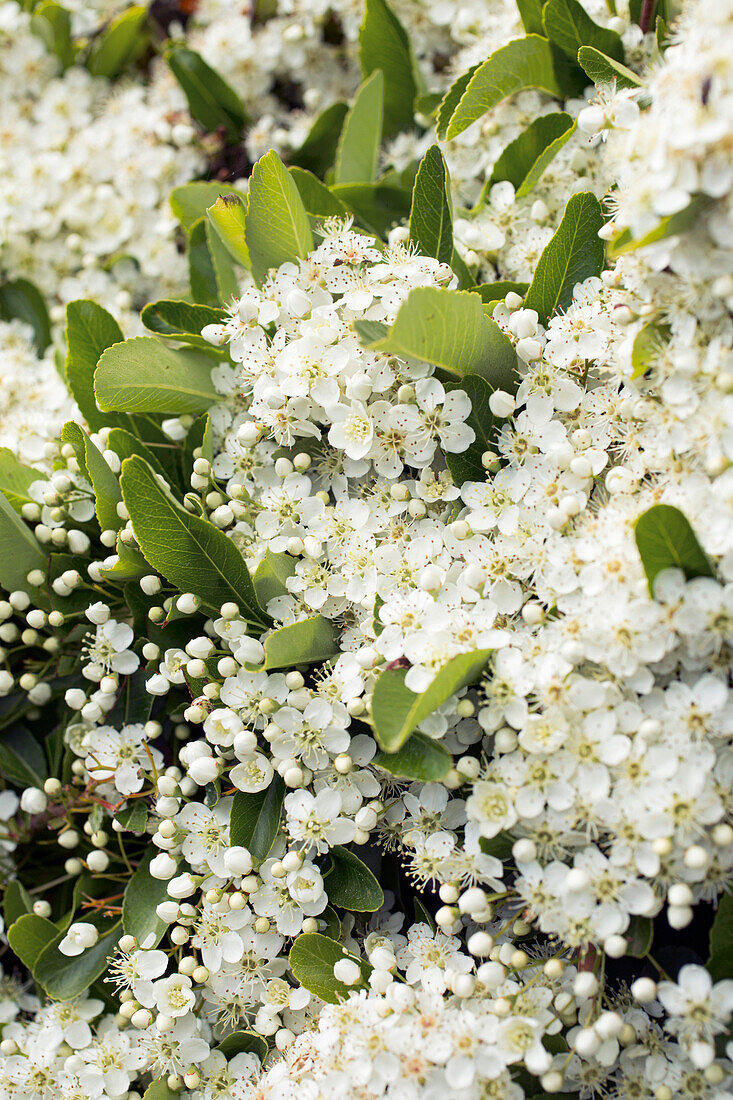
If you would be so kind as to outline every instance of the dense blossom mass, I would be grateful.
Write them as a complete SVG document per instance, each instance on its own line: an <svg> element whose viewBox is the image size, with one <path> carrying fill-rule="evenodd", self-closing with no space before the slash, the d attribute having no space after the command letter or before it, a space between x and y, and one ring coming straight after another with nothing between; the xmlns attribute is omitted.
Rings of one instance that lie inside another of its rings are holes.
<svg viewBox="0 0 733 1100"><path fill-rule="evenodd" d="M471 5L369 2L151 5L147 20L120 4L26 5L0 4L1 174L0 390L0 871L4 885L0 985L0 1096L15 1100L521 1100L552 1095L609 1100L722 1100L733 1093L733 849L731 649L733 645L733 160L731 156L733 5L727 0L662 3L478 0ZM114 70L112 29L142 27ZM370 63L375 36L389 64Z"/></svg>

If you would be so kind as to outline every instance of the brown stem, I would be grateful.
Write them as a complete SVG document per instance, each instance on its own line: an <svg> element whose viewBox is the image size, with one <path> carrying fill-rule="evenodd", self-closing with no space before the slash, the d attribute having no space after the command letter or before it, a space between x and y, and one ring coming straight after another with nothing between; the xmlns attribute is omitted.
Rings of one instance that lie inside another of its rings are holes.
<svg viewBox="0 0 733 1100"><path fill-rule="evenodd" d="M643 0L640 16L640 28L645 35L650 32L652 28L653 19L657 5L657 0Z"/></svg>

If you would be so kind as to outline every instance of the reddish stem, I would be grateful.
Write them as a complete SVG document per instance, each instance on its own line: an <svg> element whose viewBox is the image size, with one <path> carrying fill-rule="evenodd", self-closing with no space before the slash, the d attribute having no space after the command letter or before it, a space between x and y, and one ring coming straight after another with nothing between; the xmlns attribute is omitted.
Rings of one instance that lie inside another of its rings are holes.
<svg viewBox="0 0 733 1100"><path fill-rule="evenodd" d="M640 28L645 35L650 32L652 28L652 24L655 11L657 4L657 0L643 0L640 18Z"/></svg>

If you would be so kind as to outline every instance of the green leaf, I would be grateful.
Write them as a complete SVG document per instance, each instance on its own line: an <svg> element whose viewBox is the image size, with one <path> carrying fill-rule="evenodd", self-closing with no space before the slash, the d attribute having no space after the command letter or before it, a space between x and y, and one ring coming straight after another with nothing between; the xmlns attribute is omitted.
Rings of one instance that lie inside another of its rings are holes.
<svg viewBox="0 0 733 1100"><path fill-rule="evenodd" d="M99 450L80 426L74 422L68 422L64 425L61 435L62 441L72 444L80 466L91 482L95 495L95 509L101 530L117 530L125 524L117 513L117 504L122 501L118 478L110 468Z"/></svg>
<svg viewBox="0 0 733 1100"><path fill-rule="evenodd" d="M168 300L164 299L145 305L141 313L141 320L148 330L160 336L211 350L211 345L199 335L205 326L222 322L224 315L221 309L179 300Z"/></svg>
<svg viewBox="0 0 733 1100"><path fill-rule="evenodd" d="M137 541L146 560L181 592L191 592L198 596L208 608L218 610L224 602L235 601L250 623L263 628L269 621L257 602L252 583L245 561L233 542L226 535L207 520L189 514L160 483L152 469L138 456L124 460L120 482L124 501L129 513Z"/></svg>
<svg viewBox="0 0 733 1100"><path fill-rule="evenodd" d="M523 198L531 191L555 156L575 131L575 124L571 116L563 112L557 112L538 117L512 142L505 148L497 160L482 195L486 194L495 183L506 180L513 184L517 198Z"/></svg>
<svg viewBox="0 0 733 1100"><path fill-rule="evenodd" d="M100 935L98 942L78 956L67 957L57 949L65 935L64 931L42 949L35 962L34 975L51 999L64 1001L79 996L107 969L108 958L114 951L122 930L118 925L104 935Z"/></svg>
<svg viewBox="0 0 733 1100"><path fill-rule="evenodd" d="M355 912L374 912L380 908L384 902L384 894L376 878L366 865L349 849L338 845L331 848L329 852L332 863L331 868L324 877L330 904Z"/></svg>
<svg viewBox="0 0 733 1100"><path fill-rule="evenodd" d="M30 595L35 606L49 606L47 601L41 590L30 585L27 580L27 575L31 570L40 569L45 573L48 565L47 555L27 525L17 514L4 495L0 492L0 586L10 592L21 590L26 592Z"/></svg>
<svg viewBox="0 0 733 1100"><path fill-rule="evenodd" d="M334 1003L347 998L356 987L346 985L335 978L333 971L334 964L342 959L347 958L357 962L361 969L363 978L367 979L373 968L369 963L350 952L328 936L316 932L300 934L295 941L290 951L289 958L290 967L295 977L302 986L328 1003Z"/></svg>
<svg viewBox="0 0 733 1100"><path fill-rule="evenodd" d="M446 94L438 114L438 136L441 140L452 139L507 97L525 88L538 88L559 99L582 90L582 83L562 55L557 52L546 38L532 33L524 38L513 40L497 50L484 62L474 69L467 82L465 73Z"/></svg>
<svg viewBox="0 0 733 1100"><path fill-rule="evenodd" d="M74 61L76 52L72 39L72 26L69 12L53 0L45 0L34 9L31 21L31 29L45 44L49 51L58 57L63 70L67 69Z"/></svg>
<svg viewBox="0 0 733 1100"><path fill-rule="evenodd" d="M155 471L165 477L167 473L157 456L154 450L148 447L130 432L121 428L113 428L110 432L108 438L108 448L116 453L121 460L135 455L139 455L152 466Z"/></svg>
<svg viewBox="0 0 733 1100"><path fill-rule="evenodd" d="M617 89L624 89L642 87L643 83L640 78L623 64L591 46L584 46L578 50L578 62L595 85L616 83Z"/></svg>
<svg viewBox="0 0 733 1100"><path fill-rule="evenodd" d="M207 216L211 225L231 259L245 267L250 268L250 258L245 235L245 226L246 208L240 197L233 193L219 197L211 207L207 208Z"/></svg>
<svg viewBox="0 0 733 1100"><path fill-rule="evenodd" d="M110 418L102 414L97 406L94 391L94 374L99 358L107 348L123 341L123 335L117 323L109 313L92 301L82 299L69 303L66 308L66 338L67 354L65 368L68 386L84 418L93 431L111 422Z"/></svg>
<svg viewBox="0 0 733 1100"><path fill-rule="evenodd" d="M47 774L47 764L41 747L31 733L25 727L14 725L0 731L0 776L19 787L42 787Z"/></svg>
<svg viewBox="0 0 733 1100"><path fill-rule="evenodd" d="M294 557L285 553L274 553L268 549L265 557L258 566L253 577L253 582L257 598L261 606L265 607L270 600L287 594L286 580L295 573L296 561Z"/></svg>
<svg viewBox="0 0 733 1100"><path fill-rule="evenodd" d="M381 69L375 69L358 89L353 104L345 119L338 144L334 170L334 180L335 184L371 182L376 179L383 122L384 77Z"/></svg>
<svg viewBox="0 0 733 1100"><path fill-rule="evenodd" d="M3 913L6 929L10 928L13 923L22 916L32 912L33 900L24 886L19 880L13 880L6 885L3 898Z"/></svg>
<svg viewBox="0 0 733 1100"><path fill-rule="evenodd" d="M229 1060L241 1053L254 1053L262 1063L268 1052L268 1045L266 1040L260 1035L252 1031L240 1030L230 1034L215 1048Z"/></svg>
<svg viewBox="0 0 733 1100"><path fill-rule="evenodd" d="M453 253L452 215L450 193L450 181L447 167L438 145L434 144L426 152L418 169L413 190L409 224L409 239L422 254L437 258L441 262L450 264Z"/></svg>
<svg viewBox="0 0 733 1100"><path fill-rule="evenodd" d="M333 165L341 129L348 110L347 104L341 101L332 104L317 116L301 146L289 156L289 164L313 173L318 177L323 178L329 168Z"/></svg>
<svg viewBox="0 0 733 1100"><path fill-rule="evenodd" d="M275 151L272 150L255 163L250 180L248 208L246 218L246 238L251 260L252 274L260 286L270 270L284 263L304 258L313 250L314 244L307 214L296 185Z"/></svg>
<svg viewBox="0 0 733 1100"><path fill-rule="evenodd" d="M330 189L310 172L295 166L289 170L291 177L295 183L306 211L316 222L327 217L348 215L349 210L345 203L335 196Z"/></svg>
<svg viewBox="0 0 733 1100"><path fill-rule="evenodd" d="M151 1083L146 1090L143 1096L143 1100L179 1100L180 1093L171 1091L168 1087L166 1079L159 1079Z"/></svg>
<svg viewBox="0 0 733 1100"><path fill-rule="evenodd" d="M707 963L707 968L715 982L733 978L733 894L722 894L719 899L717 911L710 933L710 953Z"/></svg>
<svg viewBox="0 0 733 1100"><path fill-rule="evenodd" d="M239 284L230 254L211 224L207 219L205 223L205 235L215 279L219 304L225 304L234 296L239 295Z"/></svg>
<svg viewBox="0 0 733 1100"><path fill-rule="evenodd" d="M478 293L484 303L489 303L504 299L511 292L517 293L520 297L524 297L529 287L529 283L507 280L502 280L491 283L481 284L471 288L473 293Z"/></svg>
<svg viewBox="0 0 733 1100"><path fill-rule="evenodd" d="M547 37L558 46L572 59L576 61L580 47L590 46L619 61L624 59L624 50L622 41L617 32L598 25L588 15L578 0L548 0L543 9L543 21Z"/></svg>
<svg viewBox="0 0 733 1100"><path fill-rule="evenodd" d="M624 936L627 942L626 955L636 958L643 958L648 955L652 945L654 930L652 918L631 915L629 927Z"/></svg>
<svg viewBox="0 0 733 1100"><path fill-rule="evenodd" d="M384 238L394 225L405 220L409 214L411 199L410 192L400 187L389 184L376 182L372 184L344 184L336 185L331 189L333 195L351 209L362 227L376 236Z"/></svg>
<svg viewBox="0 0 733 1100"><path fill-rule="evenodd" d="M134 337L105 350L100 358L94 378L94 389L99 407L104 411L118 411L131 413L150 412L171 414L196 413L206 410L220 399L211 380L212 358L201 351L192 348L172 349L152 337Z"/></svg>
<svg viewBox="0 0 733 1100"><path fill-rule="evenodd" d="M670 326L651 322L641 327L634 340L631 357L633 369L632 380L639 378L656 365L670 337L671 331Z"/></svg>
<svg viewBox="0 0 733 1100"><path fill-rule="evenodd" d="M405 684L406 671L402 669L387 669L381 673L375 685L372 697L372 714L376 738L381 748L390 754L396 752L420 723L460 689L475 682L480 676L486 666L491 650L483 649L453 657L441 668L428 688L420 694L413 693Z"/></svg>
<svg viewBox="0 0 733 1100"><path fill-rule="evenodd" d="M524 308L536 310L542 325L558 310L564 309L572 303L573 287L592 276L599 276L603 268L604 256L604 245L598 234L604 222L600 203L591 192L579 192L569 199L558 229L541 254L525 299Z"/></svg>
<svg viewBox="0 0 733 1100"><path fill-rule="evenodd" d="M516 355L508 338L484 312L480 296L471 293L427 287L413 289L401 307L388 334L371 344L372 349L433 363L457 377L478 373L496 388L516 390Z"/></svg>
<svg viewBox="0 0 733 1100"><path fill-rule="evenodd" d="M517 6L524 29L527 34L533 34L544 35L544 27L542 19L542 14L543 0L517 0Z"/></svg>
<svg viewBox="0 0 733 1100"><path fill-rule="evenodd" d="M616 258L621 255L685 232L692 227L703 214L708 210L714 200L706 195L696 195L684 209L667 217L662 218L657 226L640 238L634 238L629 229L623 231L609 243L609 254L611 258Z"/></svg>
<svg viewBox="0 0 733 1100"><path fill-rule="evenodd" d="M233 846L242 846L247 848L255 861L261 862L266 859L275 841L279 829L285 792L285 786L280 776L276 774L268 788L260 792L252 793L237 791L233 799L230 816L230 841Z"/></svg>
<svg viewBox="0 0 733 1100"><path fill-rule="evenodd" d="M8 930L7 937L11 948L28 970L32 971L37 959L45 947L58 937L58 929L53 922L32 913L28 913L20 916Z"/></svg>
<svg viewBox="0 0 733 1100"><path fill-rule="evenodd" d="M480 67L481 63L477 63L460 75L448 89L440 101L435 114L436 134L441 140L446 132L451 119L457 108L472 78Z"/></svg>
<svg viewBox="0 0 733 1100"><path fill-rule="evenodd" d="M486 472L482 462L483 454L494 447L493 435L495 423L489 404L492 389L483 377L476 375L467 375L458 382L445 384L447 390L458 388L466 392L471 402L472 410L466 422L475 432L475 440L463 453L444 453L445 459L455 484L460 486L469 481L485 482Z"/></svg>
<svg viewBox="0 0 733 1100"><path fill-rule="evenodd" d="M217 181L194 181L173 189L169 199L171 207L186 233L190 233L193 225L206 215L207 209L213 205L219 197L234 194L242 198L246 197L230 184Z"/></svg>
<svg viewBox="0 0 733 1100"><path fill-rule="evenodd" d="M635 540L649 584L649 591L653 595L654 581L659 572L669 568L680 568L688 580L701 576L715 576L711 563L702 549L686 517L675 507L663 504L653 506L640 516L635 525Z"/></svg>
<svg viewBox="0 0 733 1100"><path fill-rule="evenodd" d="M268 670L291 667L300 664L312 664L335 658L339 653L339 630L331 620L319 615L316 615L276 630L264 641L265 653L264 669Z"/></svg>
<svg viewBox="0 0 733 1100"><path fill-rule="evenodd" d="M166 51L165 58L172 72L185 94L192 117L208 132L214 132L222 126L229 141L236 141L240 139L247 117L239 96L196 52L176 43Z"/></svg>
<svg viewBox="0 0 733 1100"><path fill-rule="evenodd" d="M7 321L17 319L31 326L33 330L35 343L40 354L43 354L52 341L49 315L42 296L34 284L24 279L3 282L0 286L0 320Z"/></svg>
<svg viewBox="0 0 733 1100"><path fill-rule="evenodd" d="M211 306L218 306L223 300L220 292L208 242L208 223L205 215L193 225L188 238L188 250L189 282L192 296L195 302Z"/></svg>
<svg viewBox="0 0 733 1100"><path fill-rule="evenodd" d="M112 79L122 73L129 63L136 59L145 48L147 43L147 11L144 5L131 7L117 16L94 42L91 48L87 62L88 69L94 75Z"/></svg>
<svg viewBox="0 0 733 1100"><path fill-rule="evenodd" d="M41 476L38 471L21 463L10 449L6 447L0 447L0 489L14 509L19 513L23 504L32 501L28 491L30 485Z"/></svg>
<svg viewBox="0 0 733 1100"><path fill-rule="evenodd" d="M156 915L156 907L168 899L167 890L167 882L154 878L150 873L150 862L158 852L150 845L125 888L122 907L122 921L124 932L135 937L139 945L145 943L146 947L155 947L161 940L168 926ZM146 942L152 934L154 942L150 943Z"/></svg>
<svg viewBox="0 0 733 1100"><path fill-rule="evenodd" d="M452 766L452 756L438 742L422 734L414 732L396 753L378 752L371 762L398 778L428 782L436 782L443 779Z"/></svg>
<svg viewBox="0 0 733 1100"><path fill-rule="evenodd" d="M366 0L364 19L360 31L360 64L363 77L368 77L378 68L384 73L384 94L383 137L390 137L402 130L412 128L414 123L414 106L418 88L415 77L416 66L408 37L400 22L384 0Z"/></svg>
<svg viewBox="0 0 733 1100"><path fill-rule="evenodd" d="M124 830L140 835L145 832L148 814L148 806L142 799L135 799L129 803L115 815L116 820Z"/></svg>

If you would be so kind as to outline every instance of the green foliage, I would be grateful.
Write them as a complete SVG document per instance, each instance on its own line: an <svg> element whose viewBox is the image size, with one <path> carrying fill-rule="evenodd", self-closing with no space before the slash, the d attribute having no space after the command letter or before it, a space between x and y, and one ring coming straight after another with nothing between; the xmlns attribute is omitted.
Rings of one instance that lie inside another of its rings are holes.
<svg viewBox="0 0 733 1100"><path fill-rule="evenodd" d="M489 406L492 388L480 375L467 375L458 382L445 384L447 390L458 388L466 392L471 402L472 411L466 422L475 432L475 441L464 451L460 453L445 452L444 456L456 486L469 481L484 481L487 474L482 462L482 455L493 446L493 434L495 422Z"/></svg>
<svg viewBox="0 0 733 1100"><path fill-rule="evenodd" d="M99 408L103 411L117 411L130 413L147 412L171 414L196 413L204 411L219 399L211 380L212 358L203 352L193 348L171 349L152 337L135 337L110 347L101 354L94 378L94 389Z"/></svg>
<svg viewBox="0 0 733 1100"><path fill-rule="evenodd" d="M331 868L324 876L325 886L330 904L355 912L373 912L379 909L384 901L384 894L376 878L366 865L350 850L341 846L335 846L330 849Z"/></svg>
<svg viewBox="0 0 733 1100"><path fill-rule="evenodd" d="M334 162L340 134L348 109L347 104L339 101L329 106L317 116L301 146L289 156L289 164L311 172L322 179Z"/></svg>
<svg viewBox="0 0 733 1100"><path fill-rule="evenodd" d="M48 774L46 761L42 748L29 730L18 724L0 731L0 775L21 787L35 786L40 788Z"/></svg>
<svg viewBox="0 0 733 1100"><path fill-rule="evenodd" d="M369 184L340 184L333 187L330 192L354 213L358 222L364 229L378 237L384 238L395 224L404 220L409 214L411 198L410 192L399 186L382 182Z"/></svg>
<svg viewBox="0 0 733 1100"><path fill-rule="evenodd" d="M435 143L426 152L419 166L413 189L409 223L409 239L422 254L435 257L441 262L450 263L453 255L452 211L449 173L439 146Z"/></svg>
<svg viewBox="0 0 733 1100"><path fill-rule="evenodd" d="M184 46L177 44L168 48L165 55L167 63L186 96L192 117L208 132L215 132L222 126L229 141L238 141L247 120L244 108L238 95L196 52Z"/></svg>
<svg viewBox="0 0 733 1100"><path fill-rule="evenodd" d="M335 1003L346 998L355 987L345 985L334 977L333 968L336 962L345 958L351 959L360 966L364 979L368 978L372 970L371 965L353 954L329 937L320 933L304 933L297 937L290 951L289 961L292 972L301 985L328 1003Z"/></svg>
<svg viewBox="0 0 733 1100"><path fill-rule="evenodd" d="M686 517L675 507L663 504L653 506L640 516L635 525L635 539L652 595L656 575L667 568L680 568L688 580L701 576L715 576L710 562L700 545Z"/></svg>
<svg viewBox="0 0 733 1100"><path fill-rule="evenodd" d="M76 49L72 40L72 26L70 13L54 0L45 0L34 9L31 21L31 29L44 43L49 53L54 54L59 60L62 70L66 70L75 61Z"/></svg>
<svg viewBox="0 0 733 1100"><path fill-rule="evenodd" d="M261 629L267 625L267 617L258 604L246 563L231 539L207 520L189 514L160 483L155 473L141 458L134 456L124 461L120 480L124 502L128 510L138 544L147 561L180 591L196 594L207 607L218 612L223 602L234 601L251 624Z"/></svg>
<svg viewBox="0 0 733 1100"><path fill-rule="evenodd" d="M84 430L74 422L66 422L61 434L62 441L72 444L81 470L91 483L95 494L95 509L101 530L117 530L123 526L123 520L118 516L117 506L122 500L118 479L108 465L103 456Z"/></svg>
<svg viewBox="0 0 733 1100"><path fill-rule="evenodd" d="M453 657L439 671L428 688L420 694L411 691L405 684L406 671L402 669L387 669L382 672L375 685L372 697L372 716L376 738L381 748L388 753L394 753L402 746L416 727L460 689L475 682L479 678L487 663L491 650L483 649Z"/></svg>
<svg viewBox="0 0 733 1100"><path fill-rule="evenodd" d="M260 1035L252 1031L244 1030L240 1030L230 1033L216 1048L229 1060L241 1053L254 1053L262 1063L267 1055L268 1049L267 1041Z"/></svg>
<svg viewBox="0 0 733 1100"><path fill-rule="evenodd" d="M264 558L257 567L253 577L253 582L257 598L261 606L265 607L268 601L283 595L287 594L286 580L295 573L296 565L296 559L291 555L284 553L275 554L268 549Z"/></svg>
<svg viewBox="0 0 733 1100"><path fill-rule="evenodd" d="M27 592L36 606L48 606L47 600L42 591L30 585L27 580L28 572L39 568L45 573L48 562L47 554L24 521L20 518L3 493L0 493L0 585L9 592L20 590Z"/></svg>
<svg viewBox="0 0 733 1100"><path fill-rule="evenodd" d="M92 301L82 299L68 303L66 310L66 339L67 353L65 370L68 386L84 418L93 431L110 422L110 418L102 414L97 405L94 390L94 374L99 358L105 350L113 345L123 341L123 335L117 323L109 313Z"/></svg>
<svg viewBox="0 0 733 1100"><path fill-rule="evenodd" d="M9 929L7 934L8 942L12 950L28 969L32 972L37 959L45 947L58 936L58 928L49 920L31 913L19 917Z"/></svg>
<svg viewBox="0 0 733 1100"><path fill-rule="evenodd" d="M87 949L79 956L65 956L57 948L66 933L60 932L57 937L45 946L36 959L33 972L36 979L52 999L64 1001L78 997L94 983L107 968L108 958L114 951L121 933L119 924L101 936L93 947Z"/></svg>
<svg viewBox="0 0 733 1100"><path fill-rule="evenodd" d="M453 138L507 97L525 88L538 88L559 99L580 91L583 83L546 38L533 34L521 39L515 39L497 50L484 62L475 68L467 80L465 73L446 94L439 110L437 120L438 136L441 140Z"/></svg>
<svg viewBox="0 0 733 1100"><path fill-rule="evenodd" d="M707 968L715 982L733 978L733 895L723 893L719 899L717 911L710 934L710 953L707 963Z"/></svg>
<svg viewBox="0 0 733 1100"><path fill-rule="evenodd" d="M141 946L144 942L147 947L155 947L163 937L167 926L156 914L156 907L168 899L166 882L155 878L150 873L150 863L157 853L151 845L145 853L125 888L122 909L122 924L125 933L134 936ZM152 934L154 942L147 940Z"/></svg>
<svg viewBox="0 0 733 1100"><path fill-rule="evenodd" d="M578 0L548 0L543 9L543 20L546 36L571 58L575 60L581 47L590 46L618 61L623 61L624 55L623 43L617 32L600 26L592 20Z"/></svg>
<svg viewBox="0 0 733 1100"><path fill-rule="evenodd" d="M207 215L210 223L230 257L236 262L245 267L250 268L250 258L245 235L245 223L246 211L245 206L240 197L234 192L217 198L214 204L207 209Z"/></svg>
<svg viewBox="0 0 733 1100"><path fill-rule="evenodd" d="M93 75L106 77L111 79L120 75L126 67L140 55L147 45L147 11L145 5L137 5L129 8L113 19L106 28L94 41L87 60L87 66Z"/></svg>
<svg viewBox="0 0 733 1100"><path fill-rule="evenodd" d="M635 958L645 958L649 953L653 942L654 926L651 918L631 915L629 927L624 935L627 942L626 955Z"/></svg>
<svg viewBox="0 0 733 1100"><path fill-rule="evenodd" d="M146 1090L143 1096L143 1100L178 1100L179 1093L171 1091L168 1087L166 1079L159 1079L151 1083Z"/></svg>
<svg viewBox="0 0 733 1100"><path fill-rule="evenodd" d="M544 27L542 16L543 0L516 0L521 20L526 34L533 34L544 35Z"/></svg>
<svg viewBox="0 0 733 1100"><path fill-rule="evenodd" d="M22 464L10 449L5 447L0 447L0 490L14 509L19 513L23 504L32 500L28 491L31 484L39 478L38 471Z"/></svg>
<svg viewBox="0 0 733 1100"><path fill-rule="evenodd" d="M634 238L629 228L623 231L609 243L609 256L613 258L685 232L691 228L701 216L705 214L714 201L708 195L695 195L684 209L661 219L658 225L640 238Z"/></svg>
<svg viewBox="0 0 733 1100"><path fill-rule="evenodd" d="M279 827L285 793L285 786L280 776L276 774L269 787L262 791L254 793L237 791L233 800L230 817L230 841L233 846L242 846L248 849L253 859L259 863L266 859L275 841Z"/></svg>
<svg viewBox="0 0 733 1100"><path fill-rule="evenodd" d="M314 243L306 211L295 183L274 150L261 157L254 167L250 181L248 210L245 221L247 246L249 250L252 272L257 284L261 285L270 270L284 263L306 257L313 248Z"/></svg>
<svg viewBox="0 0 733 1100"><path fill-rule="evenodd" d="M578 62L591 80L596 84L609 84L615 82L618 89L642 87L642 82L639 77L624 65L595 48L591 46L582 46L578 52Z"/></svg>
<svg viewBox="0 0 733 1100"><path fill-rule="evenodd" d="M537 117L513 142L505 148L495 163L491 174L482 194L482 199L495 183L506 180L512 183L516 192L516 198L523 198L530 192L553 159L575 131L575 124L570 115L562 111Z"/></svg>
<svg viewBox="0 0 733 1100"><path fill-rule="evenodd" d="M569 199L558 229L543 251L525 298L524 308L536 310L543 325L558 310L565 309L572 301L573 287L591 276L599 276L603 268L604 258L604 244L597 234L604 223L601 205L591 192L579 192Z"/></svg>
<svg viewBox="0 0 733 1100"><path fill-rule="evenodd" d="M22 916L32 912L33 900L26 889L20 881L16 879L8 883L5 887L3 899L3 915L6 929L10 928L12 924Z"/></svg>
<svg viewBox="0 0 733 1100"><path fill-rule="evenodd" d="M268 670L291 667L300 664L313 664L337 657L340 651L338 642L339 631L333 622L320 615L315 615L308 618L275 630L265 641L265 659L264 668Z"/></svg>
<svg viewBox="0 0 733 1100"><path fill-rule="evenodd" d="M329 216L344 216L349 214L349 210L346 204L312 173L304 169L294 167L289 170L291 177L295 183L307 213L313 220L314 225Z"/></svg>
<svg viewBox="0 0 733 1100"><path fill-rule="evenodd" d="M436 741L418 732L413 732L403 746L394 753L378 752L374 758L373 763L398 778L426 782L435 782L443 779L452 766L452 758L445 748Z"/></svg>
<svg viewBox="0 0 733 1100"><path fill-rule="evenodd" d="M230 184L217 181L194 181L173 189L170 196L170 205L173 212L180 222L184 230L188 235L196 222L206 215L207 209L213 205L220 196L237 195L241 198L247 198Z"/></svg>
<svg viewBox="0 0 733 1100"><path fill-rule="evenodd" d="M516 389L517 381L515 377L516 357L510 340L484 312L479 296L471 293L426 287L412 289L398 313L395 322L386 334L369 345L372 349L433 363L457 378L470 374L480 375L495 387L510 390Z"/></svg>
<svg viewBox="0 0 733 1100"><path fill-rule="evenodd" d="M15 319L22 321L31 326L33 330L35 343L40 354L43 354L51 342L51 331L49 315L42 296L34 284L23 278L0 283L0 320L7 321Z"/></svg>
<svg viewBox="0 0 733 1100"><path fill-rule="evenodd" d="M384 77L381 69L375 69L357 91L354 102L343 123L337 148L334 170L334 183L341 184L371 182L376 179L383 123Z"/></svg>
<svg viewBox="0 0 733 1100"><path fill-rule="evenodd" d="M221 322L224 316L223 311L207 305L190 303L185 301L164 299L146 305L141 312L141 319L146 328L157 335L210 350L211 346L200 335L202 329L207 325Z"/></svg>
<svg viewBox="0 0 733 1100"><path fill-rule="evenodd" d="M655 366L669 339L671 331L669 326L650 322L642 327L635 337L632 350L632 380L639 378Z"/></svg>
<svg viewBox="0 0 733 1100"><path fill-rule="evenodd" d="M364 20L361 27L359 56L363 78L369 77L378 68L384 73L383 136L387 139L402 130L412 128L413 124L415 99L418 92L417 69L410 43L402 25L384 0L366 0Z"/></svg>

